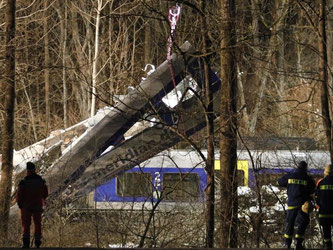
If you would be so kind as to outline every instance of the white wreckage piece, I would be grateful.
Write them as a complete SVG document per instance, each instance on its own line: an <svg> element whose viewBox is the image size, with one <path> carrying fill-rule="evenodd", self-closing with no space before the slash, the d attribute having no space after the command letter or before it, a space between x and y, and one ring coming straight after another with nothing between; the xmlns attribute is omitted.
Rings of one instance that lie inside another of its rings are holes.
<svg viewBox="0 0 333 250"><path fill-rule="evenodd" d="M44 159L48 157L54 150L58 150L60 155L64 153L67 149L80 136L93 127L101 120L110 109L110 107L105 107L105 108L98 110L95 116L92 117L63 130L56 130L51 132L49 137L42 140L17 151L14 149L13 159L14 175L17 175L25 171L27 161L35 162L33 163L40 162L37 166L42 166L44 162ZM1 153L0 155L0 170L1 168ZM1 171L0 174L1 177Z"/></svg>
<svg viewBox="0 0 333 250"><path fill-rule="evenodd" d="M123 100L118 102L94 127L90 129L65 152L43 175L49 187L50 195L49 201L56 198L72 183L79 179L87 167L91 164L107 150L109 150L120 142L124 140L124 135L148 110L153 109L151 105L161 101L161 98L173 89L173 83L169 68L168 62L166 60L138 86L135 90L127 94ZM174 69L174 74L177 84L182 80L186 66L196 60L188 55L193 52L192 46L186 41L180 48L183 53L181 55L174 53L172 56L172 62Z"/></svg>
<svg viewBox="0 0 333 250"><path fill-rule="evenodd" d="M12 195L15 195L16 190L18 182L23 178L25 174L26 164L29 161L36 163L37 167L39 167L38 171L42 174L48 170L52 166L51 164L57 159L54 157L59 157L73 146L73 145L77 140L79 138L93 127L108 113L111 108L109 107L105 107L97 111L96 115L74 125L66 129L51 131L50 136L42 140L17 151L14 149L13 160L14 174L12 190ZM11 211L12 214L18 208L15 205ZM1 154L0 156L0 170L1 168ZM0 180L1 178L1 170L0 172ZM16 199L13 196L12 199Z"/></svg>

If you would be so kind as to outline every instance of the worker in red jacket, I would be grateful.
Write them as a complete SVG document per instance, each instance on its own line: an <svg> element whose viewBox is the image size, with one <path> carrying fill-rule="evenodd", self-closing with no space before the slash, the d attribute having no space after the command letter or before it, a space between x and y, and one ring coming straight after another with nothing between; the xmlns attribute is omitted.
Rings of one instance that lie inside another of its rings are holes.
<svg viewBox="0 0 333 250"><path fill-rule="evenodd" d="M45 200L48 195L48 189L45 180L41 176L36 173L36 166L31 162L27 162L26 167L27 171L27 175L24 179L20 181L18 188L17 197L17 203L21 211L21 218L23 234L23 248L30 248L30 232L31 218L33 218L34 224L34 239L35 245L38 249L41 244L42 235L41 224L41 218L44 204Z"/></svg>

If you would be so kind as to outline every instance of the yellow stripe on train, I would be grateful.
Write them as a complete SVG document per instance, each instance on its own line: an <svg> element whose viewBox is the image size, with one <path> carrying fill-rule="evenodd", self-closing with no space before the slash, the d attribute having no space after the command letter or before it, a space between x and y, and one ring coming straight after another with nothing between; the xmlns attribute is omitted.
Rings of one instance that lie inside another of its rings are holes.
<svg viewBox="0 0 333 250"><path fill-rule="evenodd" d="M248 161L244 160L238 160L237 163L237 170L242 171L244 175L244 186L248 186L249 178L249 173L248 168L249 170L249 165ZM214 165L214 170L220 170L221 168L220 164L220 160L215 160Z"/></svg>

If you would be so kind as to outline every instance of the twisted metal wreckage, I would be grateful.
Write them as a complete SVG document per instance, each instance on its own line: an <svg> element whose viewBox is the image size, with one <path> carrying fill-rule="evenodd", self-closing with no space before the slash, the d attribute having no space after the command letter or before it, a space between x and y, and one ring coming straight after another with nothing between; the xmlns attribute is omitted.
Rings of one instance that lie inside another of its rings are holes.
<svg viewBox="0 0 333 250"><path fill-rule="evenodd" d="M115 104L98 123L89 129L85 128L82 123L75 126L76 131L81 131L79 139L65 150L60 157L46 169L40 169L49 187L48 207L52 207L52 203L59 197L65 197L70 200L74 200L83 195L88 193L117 175L139 164L174 145L182 140L182 135L189 136L197 132L205 126L204 112L200 105L200 101L195 94L188 99L182 98L175 107L169 108L161 99L175 88L175 84L190 80L196 82L200 89L204 82L204 71L202 61L190 55L194 50L189 42L185 42L180 48L181 54L172 53L171 60L173 71L169 71L169 62L165 61L152 73L145 78L138 87L127 94L123 100ZM129 138L124 138L124 134L139 120L145 119L149 114L158 116L159 122L152 126L146 128ZM73 137L76 133L70 128L50 138L44 140L36 144L45 147L50 152L67 137ZM217 111L219 104L220 80L213 71L210 71L211 90L214 94L214 106Z"/></svg>

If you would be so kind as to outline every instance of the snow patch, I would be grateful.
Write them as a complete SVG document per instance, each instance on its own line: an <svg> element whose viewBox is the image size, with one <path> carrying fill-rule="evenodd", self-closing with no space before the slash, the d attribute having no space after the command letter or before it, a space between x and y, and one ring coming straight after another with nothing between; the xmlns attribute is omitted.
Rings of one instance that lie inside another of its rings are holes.
<svg viewBox="0 0 333 250"><path fill-rule="evenodd" d="M252 213L259 213L259 206L253 206L249 208L249 212Z"/></svg>
<svg viewBox="0 0 333 250"><path fill-rule="evenodd" d="M108 248L137 248L138 246L133 243L128 243L124 245L120 244L108 244Z"/></svg>
<svg viewBox="0 0 333 250"><path fill-rule="evenodd" d="M285 205L283 205L279 202L277 202L273 208L275 211L285 211Z"/></svg>
<svg viewBox="0 0 333 250"><path fill-rule="evenodd" d="M262 191L266 192L270 194L278 193L280 192L280 188L275 186L273 186L270 184L268 185L263 185L262 187Z"/></svg>
<svg viewBox="0 0 333 250"><path fill-rule="evenodd" d="M241 186L237 188L237 191L238 195L250 195L252 192L251 188L249 188L251 187Z"/></svg>

